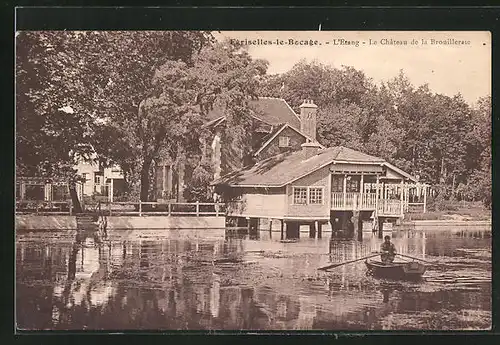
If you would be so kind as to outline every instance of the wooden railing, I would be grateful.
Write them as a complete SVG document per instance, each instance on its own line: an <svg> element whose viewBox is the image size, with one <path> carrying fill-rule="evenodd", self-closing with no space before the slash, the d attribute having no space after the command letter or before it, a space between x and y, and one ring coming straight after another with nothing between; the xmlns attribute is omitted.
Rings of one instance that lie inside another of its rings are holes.
<svg viewBox="0 0 500 345"><path fill-rule="evenodd" d="M377 202L375 193L352 193L332 192L331 197L331 209L336 210L375 210ZM399 215L401 212L401 201L397 200L379 199L378 202L378 213L384 215Z"/></svg>
<svg viewBox="0 0 500 345"><path fill-rule="evenodd" d="M400 215L401 213L401 201L397 200L393 200L381 199L378 204L378 211L379 215Z"/></svg>
<svg viewBox="0 0 500 345"><path fill-rule="evenodd" d="M43 214L60 215L73 214L73 206L71 201L54 201L32 200L17 200L16 203L16 214Z"/></svg>
<svg viewBox="0 0 500 345"><path fill-rule="evenodd" d="M88 212L94 212L97 210L96 206L99 205L99 213L106 216L117 215L130 215L147 216L152 215L179 216L225 216L225 205L222 203L170 203L148 202L114 202L102 201L98 204L88 204L83 208ZM73 215L73 207L71 201L18 201L16 204L16 214L35 214L58 215Z"/></svg>
<svg viewBox="0 0 500 345"><path fill-rule="evenodd" d="M104 215L132 215L145 216L152 215L179 216L224 216L225 214L225 205L222 203L202 203L198 202L192 203L171 203L149 202L105 202L101 202L101 209Z"/></svg>

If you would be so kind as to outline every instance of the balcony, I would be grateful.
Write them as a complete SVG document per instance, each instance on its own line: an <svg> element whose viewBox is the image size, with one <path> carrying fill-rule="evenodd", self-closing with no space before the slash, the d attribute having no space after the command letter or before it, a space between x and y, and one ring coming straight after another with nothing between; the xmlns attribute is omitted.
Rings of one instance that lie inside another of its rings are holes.
<svg viewBox="0 0 500 345"><path fill-rule="evenodd" d="M402 214L401 201L392 199L378 199L378 203L377 201L375 193L352 193L332 192L331 197L331 210L347 210L370 211L374 211L377 205L378 207L378 215L385 215L398 216Z"/></svg>

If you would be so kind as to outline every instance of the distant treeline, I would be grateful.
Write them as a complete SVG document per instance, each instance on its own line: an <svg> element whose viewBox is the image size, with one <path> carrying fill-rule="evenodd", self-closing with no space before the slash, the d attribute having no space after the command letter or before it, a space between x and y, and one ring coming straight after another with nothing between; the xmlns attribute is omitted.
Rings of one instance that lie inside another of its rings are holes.
<svg viewBox="0 0 500 345"><path fill-rule="evenodd" d="M312 99L318 106L318 140L325 146L342 145L381 157L418 177L422 181L433 185L441 198L450 199L482 200L488 206L491 202L491 100L489 94L482 97L473 105L467 104L459 93L452 97L431 92L427 85L414 86L402 71L391 80L377 85L362 72L351 67L334 68L314 62L300 61L287 73L264 76L259 93L263 96L283 97L292 107L298 107L304 99Z"/></svg>
<svg viewBox="0 0 500 345"><path fill-rule="evenodd" d="M16 37L16 171L17 175L67 176L72 185L79 179L74 168L79 159L98 160L104 167L115 163L121 167L130 196L146 201L154 197L155 163L167 159L189 173L189 181L185 181L188 199L199 200L209 196L207 186L213 176L209 155L204 144L210 135L203 127L207 113L216 103L224 108L227 120L226 137L241 148L242 157L252 150L245 147L251 115L246 100L260 95L281 97L294 107L300 105L305 98L313 99L318 106L318 138L326 146L342 145L380 156L419 177L423 181L439 186L440 196L482 200L489 204L491 197L491 151L490 147L491 111L490 97L481 98L474 108L458 96L451 97L434 94L425 86L415 87L401 74L382 86L377 86L361 72L349 67L338 69L314 63L299 62L290 72L279 75L266 75L268 62L252 58L244 48L236 43L215 41L210 32L174 31L71 31L19 32Z"/></svg>

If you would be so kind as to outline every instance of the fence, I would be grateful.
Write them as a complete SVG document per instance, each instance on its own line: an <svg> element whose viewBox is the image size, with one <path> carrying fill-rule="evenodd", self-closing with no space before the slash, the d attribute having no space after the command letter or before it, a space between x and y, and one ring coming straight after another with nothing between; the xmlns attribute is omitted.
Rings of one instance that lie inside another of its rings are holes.
<svg viewBox="0 0 500 345"><path fill-rule="evenodd" d="M163 215L166 216L224 216L226 209L224 203L202 203L198 202L192 203L170 203L148 202L111 202L106 201L95 204L85 204L85 211L95 212L99 209L100 214L110 216L124 215L153 216ZM71 201L18 201L16 204L16 214L27 214L66 215L72 215L74 209Z"/></svg>
<svg viewBox="0 0 500 345"><path fill-rule="evenodd" d="M331 197L331 209L362 210L374 210L376 203L376 193L352 193L332 192ZM399 201L395 200L379 199L378 201L379 205L379 209L384 211L386 210L392 212L394 207L397 207L392 205L400 205ZM384 206L381 209L382 202Z"/></svg>
<svg viewBox="0 0 500 345"><path fill-rule="evenodd" d="M71 201L53 201L31 200L22 200L20 201L16 201L16 214L33 214L31 213L40 214L61 215L72 214L73 212L73 206Z"/></svg>

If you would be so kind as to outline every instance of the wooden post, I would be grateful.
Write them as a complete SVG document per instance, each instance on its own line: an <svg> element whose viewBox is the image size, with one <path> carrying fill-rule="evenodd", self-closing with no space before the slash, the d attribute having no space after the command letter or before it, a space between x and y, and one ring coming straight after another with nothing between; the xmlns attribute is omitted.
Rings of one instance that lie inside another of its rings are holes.
<svg viewBox="0 0 500 345"><path fill-rule="evenodd" d="M360 213L359 211L353 211L353 216L352 218L353 226L355 234L359 236L359 232L363 231L362 230L359 225Z"/></svg>
<svg viewBox="0 0 500 345"><path fill-rule="evenodd" d="M401 201L400 209L401 217L403 217L404 213L404 191L403 193L404 186L404 182L402 178L400 188L400 203Z"/></svg>
<svg viewBox="0 0 500 345"><path fill-rule="evenodd" d="M246 218L247 220L247 234L250 234L251 226L251 218Z"/></svg>
<svg viewBox="0 0 500 345"><path fill-rule="evenodd" d="M327 184L327 188L326 195L328 195L327 200L328 209L330 210L332 205L332 182L333 174L331 173L327 176L329 176Z"/></svg>
<svg viewBox="0 0 500 345"><path fill-rule="evenodd" d="M380 217L378 217L378 228L379 226L378 233L378 238L383 238L383 226L384 220Z"/></svg>
<svg viewBox="0 0 500 345"><path fill-rule="evenodd" d="M358 219L358 225L357 223L358 229L358 241L362 241L363 235L363 221L361 215L361 213Z"/></svg>
<svg viewBox="0 0 500 345"><path fill-rule="evenodd" d="M199 217L199 201L196 201L196 216Z"/></svg>
<svg viewBox="0 0 500 345"><path fill-rule="evenodd" d="M109 217L110 216L112 215L112 206L111 202L108 202Z"/></svg>
<svg viewBox="0 0 500 345"><path fill-rule="evenodd" d="M282 218L280 221L281 230L280 228L281 236L281 240L285 239L284 238L284 221Z"/></svg>
<svg viewBox="0 0 500 345"><path fill-rule="evenodd" d="M363 202L364 184L364 175L365 174L361 173L360 182L360 200L359 207L357 208L362 209L363 207Z"/></svg>
<svg viewBox="0 0 500 345"><path fill-rule="evenodd" d="M171 216L172 206L171 208L172 205L169 201L168 206L168 216Z"/></svg>
<svg viewBox="0 0 500 345"><path fill-rule="evenodd" d="M114 179L112 178L110 179L111 183L110 181L109 192L109 201L112 202L113 202L114 186Z"/></svg>
<svg viewBox="0 0 500 345"><path fill-rule="evenodd" d="M272 237L272 219L269 219L269 235L271 239Z"/></svg>
<svg viewBox="0 0 500 345"><path fill-rule="evenodd" d="M423 205L424 203L423 208L423 213L426 213L426 209L427 193L427 185L424 184L423 188L424 196Z"/></svg>
<svg viewBox="0 0 500 345"><path fill-rule="evenodd" d="M315 238L315 231L316 233L315 228L316 230L315 226L315 223L310 223L309 226L309 238Z"/></svg>
<svg viewBox="0 0 500 345"><path fill-rule="evenodd" d="M72 206L72 201L70 201L69 204L69 215L71 216L73 212L72 213L73 204Z"/></svg>
<svg viewBox="0 0 500 345"><path fill-rule="evenodd" d="M162 188L161 199L163 199L165 195L165 191L167 190L166 171L166 165L164 161L162 168Z"/></svg>
<svg viewBox="0 0 500 345"><path fill-rule="evenodd" d="M219 215L219 211L218 213L219 209L219 204L217 203L214 204L215 210L215 216L218 217Z"/></svg>
<svg viewBox="0 0 500 345"><path fill-rule="evenodd" d="M409 207L408 203L409 203L408 199L409 193L409 184L406 184L404 190L404 197L405 211L407 212L409 211Z"/></svg>
<svg viewBox="0 0 500 345"><path fill-rule="evenodd" d="M379 192L379 177L380 176L376 175L376 189L375 206L374 219L377 219L378 214L378 210Z"/></svg>
<svg viewBox="0 0 500 345"><path fill-rule="evenodd" d="M23 180L20 184L20 196L21 200L25 200L26 188L26 184Z"/></svg>
<svg viewBox="0 0 500 345"><path fill-rule="evenodd" d="M346 206L346 196L347 178L347 174L344 174L343 185L343 207L345 210Z"/></svg>
<svg viewBox="0 0 500 345"><path fill-rule="evenodd" d="M320 239L322 238L322 223L319 223L317 220L316 222L316 226L317 238Z"/></svg>
<svg viewBox="0 0 500 345"><path fill-rule="evenodd" d="M143 201L139 200L139 216L142 216L142 202Z"/></svg>
<svg viewBox="0 0 500 345"><path fill-rule="evenodd" d="M424 258L425 260L426 248L426 234L424 230L422 233L423 240L422 243L422 258Z"/></svg>

